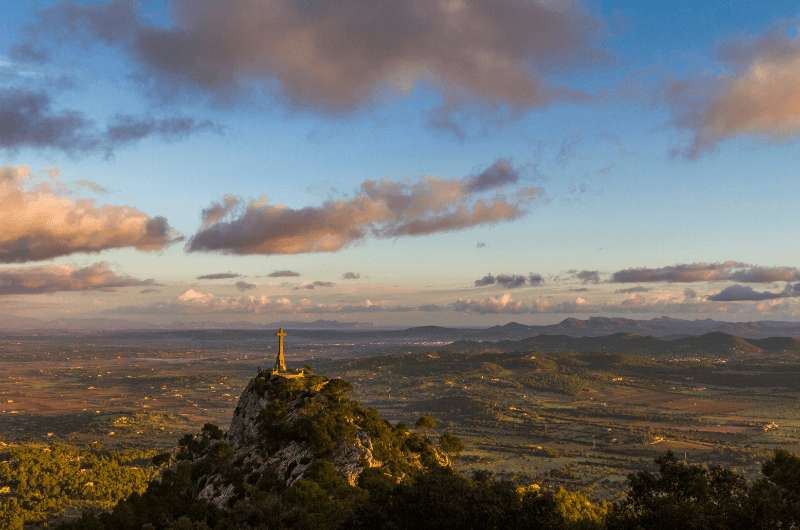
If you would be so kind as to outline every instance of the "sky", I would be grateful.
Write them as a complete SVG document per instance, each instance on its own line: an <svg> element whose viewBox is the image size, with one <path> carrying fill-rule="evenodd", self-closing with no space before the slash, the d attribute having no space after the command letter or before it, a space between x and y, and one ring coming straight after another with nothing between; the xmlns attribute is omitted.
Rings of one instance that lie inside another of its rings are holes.
<svg viewBox="0 0 800 530"><path fill-rule="evenodd" d="M5 327L29 327L72 318L94 323L116 320L156 325L331 320L384 327L428 324L489 325L511 321L546 324L570 317L602 316L794 320L800 316L800 253L791 236L800 186L795 163L800 127L800 44L796 3L776 0L757 6L748 1L673 2L517 0L437 0L316 2L177 0L153 2L75 1L9 2L0 7L0 302Z"/></svg>

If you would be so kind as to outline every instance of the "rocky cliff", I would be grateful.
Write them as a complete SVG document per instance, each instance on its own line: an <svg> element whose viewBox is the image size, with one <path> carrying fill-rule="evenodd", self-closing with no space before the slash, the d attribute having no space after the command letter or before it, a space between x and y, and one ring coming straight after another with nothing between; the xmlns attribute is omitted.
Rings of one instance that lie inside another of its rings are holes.
<svg viewBox="0 0 800 530"><path fill-rule="evenodd" d="M322 465L331 466L349 485L356 485L364 469L375 468L384 475L399 480L412 471L429 467L450 466L446 455L428 441L400 426L392 426L375 412L348 398L350 385L344 381L309 374L298 378L288 378L263 371L249 383L240 398L227 433L209 424L198 434L183 438L177 458L179 462L191 462L197 499L204 500L223 510L230 508L236 501L248 498L255 490L287 488L305 477L309 471Z"/></svg>

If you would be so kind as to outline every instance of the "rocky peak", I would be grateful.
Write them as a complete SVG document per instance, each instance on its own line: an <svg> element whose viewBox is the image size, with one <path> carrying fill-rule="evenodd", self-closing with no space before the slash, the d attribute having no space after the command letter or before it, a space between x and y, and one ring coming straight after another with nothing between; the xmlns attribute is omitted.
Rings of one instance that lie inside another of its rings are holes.
<svg viewBox="0 0 800 530"><path fill-rule="evenodd" d="M249 496L252 491L268 483L270 487L287 488L301 480L314 466L332 465L335 472L351 485L356 485L362 472L369 468L378 468L381 472L398 480L414 469L450 465L447 457L426 439L383 420L376 411L362 406L348 397L351 387L346 381L308 374L303 377L288 378L262 370L247 386L240 397L227 433L213 426L206 426L200 434L184 438L178 458L192 461L192 467L200 470L196 496L224 509L230 507L235 500Z"/></svg>

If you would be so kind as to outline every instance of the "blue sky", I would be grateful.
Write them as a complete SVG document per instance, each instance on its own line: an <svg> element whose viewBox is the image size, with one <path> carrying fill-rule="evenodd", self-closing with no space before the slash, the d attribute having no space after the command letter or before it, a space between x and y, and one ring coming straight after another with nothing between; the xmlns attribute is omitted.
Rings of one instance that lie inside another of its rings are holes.
<svg viewBox="0 0 800 530"><path fill-rule="evenodd" d="M346 313L340 306L369 301L388 305L450 304L457 299L479 300L508 294L526 305L547 298L550 304L582 297L589 313L614 313L623 299L605 278L623 268L734 261L768 267L795 267L800 255L789 234L798 220L795 131L780 130L777 140L733 132L694 160L670 154L690 141L691 131L676 127L664 94L672 81L734 75L719 58L719 47L746 37L760 38L777 24L791 24L798 12L795 3L774 1L756 7L752 2L588 2L580 3L599 24L596 47L605 57L547 70L541 75L550 82L591 94L587 101L531 105L507 119L467 106L469 129L464 138L430 125L430 112L442 103L442 91L423 82L407 93L382 93L353 111L332 114L255 89L232 102L220 103L200 90L176 91L170 99L154 97L142 81L152 74L123 44L108 46L98 36L44 38L48 62L27 62L14 57L13 48L42 32L40 9L64 4L49 2L11 3L2 7L0 82L5 87L44 90L56 109L74 109L99 126L119 113L159 117L177 115L214 122L220 131L199 131L173 141L154 135L116 148L110 157L99 151L65 153L61 149L27 145L6 146L1 155L3 166L29 165L35 177L56 166L64 183L90 179L109 191L94 198L100 204L132 206L148 215L164 215L175 230L188 238L200 229L201 209L229 194L253 200L261 196L297 209L352 195L366 179L413 180L428 176L454 180L477 174L498 159L509 159L519 173L519 184L544 190L519 219L414 237L366 238L335 252L237 255L186 251L182 242L153 253L122 247L95 253L73 252L48 259L0 265L0 271L57 265L79 268L106 261L119 274L158 282L160 292L141 295L138 288L0 296L14 314L50 318L76 315L75 300L82 300L80 314L144 319L141 314L119 312L119 307L152 307L154 312L175 310L177 297L191 289L225 300L243 296L300 299L295 286L318 280L337 282L336 287L303 291L311 304L329 305L331 313L284 314L268 305L261 311L190 311L175 318L275 320L326 317L386 324L558 320L570 314L545 310L462 314L452 310ZM656 316L665 310L674 316L732 318L795 318L794 299L781 297L765 314L752 299L724 304L688 301L677 295L669 309L650 299L636 316ZM545 274L546 286L512 290L472 288L473 281L486 273ZM228 282L198 282L198 275L233 270L258 287L241 293ZM167 3L149 4L142 17L168 28L178 23ZM565 279L570 270L599 270L604 281L587 286ZM301 272L291 285L261 276L281 268ZM689 285L705 297L727 287L729 280ZM683 292L687 284L669 283L646 286L660 296ZM783 282L753 286L760 291L781 292ZM361 280L346 282L339 278L346 271L360 272ZM104 2L80 2L91 9ZM83 189L75 197L93 197Z"/></svg>

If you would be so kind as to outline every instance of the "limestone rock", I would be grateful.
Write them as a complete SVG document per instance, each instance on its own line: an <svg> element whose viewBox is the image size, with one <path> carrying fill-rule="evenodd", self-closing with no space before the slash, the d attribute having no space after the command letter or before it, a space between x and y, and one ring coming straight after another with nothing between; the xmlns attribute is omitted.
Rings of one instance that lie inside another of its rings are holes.
<svg viewBox="0 0 800 530"><path fill-rule="evenodd" d="M209 425L198 435L186 438L179 459L188 460L204 473L196 482L196 497L206 501L221 509L229 509L237 499L247 497L249 489L244 485L254 485L266 481L279 487L290 487L305 476L319 459L327 460L346 482L355 487L362 472L370 468L378 468L399 480L411 470L433 465L449 465L447 457L426 440L416 438L408 445L404 441L416 435L392 427L374 412L347 398L349 383L313 375L291 379L262 372L248 384L241 395L227 433ZM393 462L383 462L376 454L393 454Z"/></svg>

